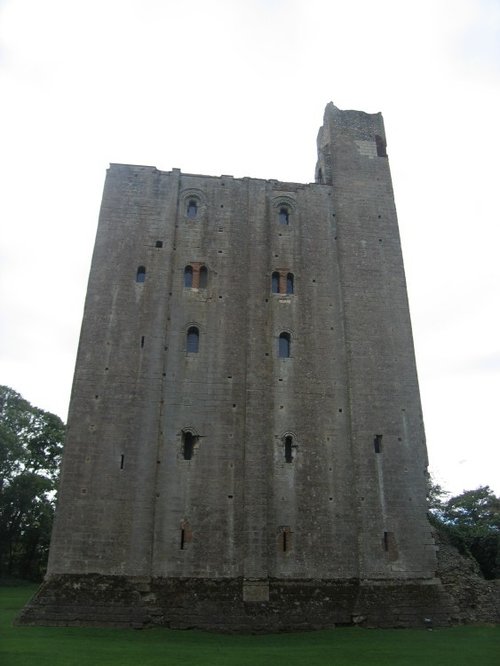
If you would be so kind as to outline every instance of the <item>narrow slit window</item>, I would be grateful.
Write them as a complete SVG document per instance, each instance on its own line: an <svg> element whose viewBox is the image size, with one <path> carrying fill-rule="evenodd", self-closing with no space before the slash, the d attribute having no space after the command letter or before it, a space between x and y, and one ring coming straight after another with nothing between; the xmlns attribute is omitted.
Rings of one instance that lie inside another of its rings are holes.
<svg viewBox="0 0 500 666"><path fill-rule="evenodd" d="M188 201L187 212L187 218L192 219L196 218L198 212L198 208L197 201L193 199L192 199Z"/></svg>
<svg viewBox="0 0 500 666"><path fill-rule="evenodd" d="M187 431L188 432L183 432L182 439L182 448L183 456L184 460L191 460L193 456L195 440L195 438L191 432Z"/></svg>
<svg viewBox="0 0 500 666"><path fill-rule="evenodd" d="M140 344L141 348L144 348L145 340L145 336L141 336L141 342Z"/></svg>
<svg viewBox="0 0 500 666"><path fill-rule="evenodd" d="M282 534L282 548L283 552L286 552L289 544L288 545L288 541L287 537L288 535L286 530L284 530Z"/></svg>
<svg viewBox="0 0 500 666"><path fill-rule="evenodd" d="M280 277L279 272L273 272L272 275L272 293L279 293L279 285Z"/></svg>
<svg viewBox="0 0 500 666"><path fill-rule="evenodd" d="M294 292L294 276L292 273L288 273L287 276L286 286L287 294L293 294Z"/></svg>
<svg viewBox="0 0 500 666"><path fill-rule="evenodd" d="M185 545L185 529L183 528L181 528L180 548L182 550L184 549Z"/></svg>
<svg viewBox="0 0 500 666"><path fill-rule="evenodd" d="M394 532L388 531L384 531L382 543L383 543L383 549L387 554L389 561L396 561L399 557L397 544Z"/></svg>
<svg viewBox="0 0 500 666"><path fill-rule="evenodd" d="M193 269L191 265L189 265L185 267L184 272L184 287L187 288L192 288L193 284Z"/></svg>
<svg viewBox="0 0 500 666"><path fill-rule="evenodd" d="M377 156L382 157L387 157L386 146L386 144L384 140L381 136L377 135L376 136L375 138L376 142Z"/></svg>
<svg viewBox="0 0 500 666"><path fill-rule="evenodd" d="M293 449L292 447L293 441L291 436L286 436L285 439L284 447L285 451L285 462L288 463L292 463L293 461Z"/></svg>
<svg viewBox="0 0 500 666"><path fill-rule="evenodd" d="M282 332L279 337L278 344L278 356L281 358L289 358L290 356L291 341L290 334L286 332Z"/></svg>
<svg viewBox="0 0 500 666"><path fill-rule="evenodd" d="M124 469L124 454L121 454L120 461L120 469Z"/></svg>
<svg viewBox="0 0 500 666"><path fill-rule="evenodd" d="M376 454L381 453L382 449L382 435L375 435L374 440L374 450Z"/></svg>
<svg viewBox="0 0 500 666"><path fill-rule="evenodd" d="M279 211L279 223L284 225L288 225L289 223L289 212L287 208L283 207L281 207Z"/></svg>
<svg viewBox="0 0 500 666"><path fill-rule="evenodd" d="M136 282L139 283L144 283L145 281L146 270L144 266L139 266L137 270L136 277Z"/></svg>
<svg viewBox="0 0 500 666"><path fill-rule="evenodd" d="M187 353L198 353L199 349L199 332L198 328L194 327L189 327L187 334Z"/></svg>
<svg viewBox="0 0 500 666"><path fill-rule="evenodd" d="M208 283L208 271L206 266L202 266L199 271L199 288L206 288Z"/></svg>

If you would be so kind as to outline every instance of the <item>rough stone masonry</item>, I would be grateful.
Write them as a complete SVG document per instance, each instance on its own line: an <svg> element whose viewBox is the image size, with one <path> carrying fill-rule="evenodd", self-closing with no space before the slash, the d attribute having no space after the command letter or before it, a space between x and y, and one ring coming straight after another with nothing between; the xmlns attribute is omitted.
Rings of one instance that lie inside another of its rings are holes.
<svg viewBox="0 0 500 666"><path fill-rule="evenodd" d="M76 364L58 506L46 580L19 620L26 624L196 627L224 631L294 630L357 623L372 626L419 626L449 623L454 607L436 575L436 552L426 515L426 448L397 220L382 115L340 110L329 103L319 133L315 183L308 184L158 171L155 167L111 164L106 179Z"/></svg>

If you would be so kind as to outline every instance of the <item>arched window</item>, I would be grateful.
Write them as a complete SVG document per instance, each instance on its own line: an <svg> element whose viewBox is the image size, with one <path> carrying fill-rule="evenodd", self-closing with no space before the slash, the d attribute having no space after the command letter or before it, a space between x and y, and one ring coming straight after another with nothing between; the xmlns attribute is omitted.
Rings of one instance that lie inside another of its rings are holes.
<svg viewBox="0 0 500 666"><path fill-rule="evenodd" d="M136 282L139 283L144 283L145 281L146 270L144 266L139 266L137 270L136 277Z"/></svg>
<svg viewBox="0 0 500 666"><path fill-rule="evenodd" d="M285 207L281 207L279 211L279 223L281 224L288 225L289 223L289 212L287 208Z"/></svg>
<svg viewBox="0 0 500 666"><path fill-rule="evenodd" d="M189 265L185 267L184 272L184 287L189 288L191 288L193 283L193 269L191 265Z"/></svg>
<svg viewBox="0 0 500 666"><path fill-rule="evenodd" d="M206 288L208 283L208 271L206 267L207 266L201 266L200 270L199 271L199 288Z"/></svg>
<svg viewBox="0 0 500 666"><path fill-rule="evenodd" d="M287 276L286 289L286 293L289 294L293 294L294 292L294 277L292 273L288 273Z"/></svg>
<svg viewBox="0 0 500 666"><path fill-rule="evenodd" d="M282 332L279 336L278 347L278 356L281 358L286 358L290 357L290 334L286 332Z"/></svg>
<svg viewBox="0 0 500 666"><path fill-rule="evenodd" d="M272 293L279 293L279 287L280 277L279 272L273 272L272 275Z"/></svg>
<svg viewBox="0 0 500 666"><path fill-rule="evenodd" d="M188 329L187 334L187 353L198 353L199 349L199 331L197 327L192 326Z"/></svg>
<svg viewBox="0 0 500 666"><path fill-rule="evenodd" d="M285 439L284 443L285 463L289 463L293 462L293 452L292 445L293 441L291 436L286 436Z"/></svg>
<svg viewBox="0 0 500 666"><path fill-rule="evenodd" d="M190 199L187 206L187 216L189 219L193 219L197 216L198 208L197 201L194 199Z"/></svg>
<svg viewBox="0 0 500 666"><path fill-rule="evenodd" d="M182 451L184 460L191 460L193 456L194 444L195 446L196 438L190 431L183 431L182 436Z"/></svg>

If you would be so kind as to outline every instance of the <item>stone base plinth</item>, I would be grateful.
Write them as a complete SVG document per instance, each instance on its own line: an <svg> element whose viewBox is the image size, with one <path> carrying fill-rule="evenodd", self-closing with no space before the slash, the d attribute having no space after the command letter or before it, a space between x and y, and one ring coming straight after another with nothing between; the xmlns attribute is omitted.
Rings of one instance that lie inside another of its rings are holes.
<svg viewBox="0 0 500 666"><path fill-rule="evenodd" d="M145 578L114 576L65 574L50 576L21 613L17 623L25 625L68 626L107 626L130 627L164 626L172 628L192 628L223 632L272 632L323 629L355 624L370 627L405 627L446 626L453 623L455 608L438 580L396 582L392 581L322 580L276 580Z"/></svg>

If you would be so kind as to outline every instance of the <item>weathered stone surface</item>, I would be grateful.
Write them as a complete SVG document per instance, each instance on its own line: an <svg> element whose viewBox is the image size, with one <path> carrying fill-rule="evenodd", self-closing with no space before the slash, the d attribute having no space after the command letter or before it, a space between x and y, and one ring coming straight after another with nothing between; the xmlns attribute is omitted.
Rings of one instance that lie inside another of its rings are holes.
<svg viewBox="0 0 500 666"><path fill-rule="evenodd" d="M455 609L437 580L425 585L422 581L361 583L357 580L269 580L269 601L243 600L243 579L157 578L147 582L120 577L60 575L50 578L24 610L20 620L22 624L117 626L164 626L183 629L194 628L224 632L264 632L319 629L356 624L369 627L416 627L448 625Z"/></svg>
<svg viewBox="0 0 500 666"><path fill-rule="evenodd" d="M112 164L107 175L90 275L70 409L58 507L51 546L47 583L22 617L24 622L162 624L251 631L307 628L354 622L384 626L414 626L427 614L446 625L451 610L436 579L435 547L426 518L426 451L399 235L381 115L341 110L329 104L318 138L317 183L305 184L246 178L200 176L142 166Z"/></svg>
<svg viewBox="0 0 500 666"><path fill-rule="evenodd" d="M451 621L455 623L473 623L477 622L498 623L500 619L500 581L496 580L488 581L484 579L477 563L473 558L462 555L450 542L446 535L438 531L434 531L434 537L437 544L438 568L438 574L448 595L454 600L456 609Z"/></svg>
<svg viewBox="0 0 500 666"><path fill-rule="evenodd" d="M18 622L25 625L40 624L51 626L145 626L149 620L149 614L143 604L140 589L140 582L131 581L121 576L103 576L99 575L71 576L62 576L48 577L34 597L23 610Z"/></svg>

